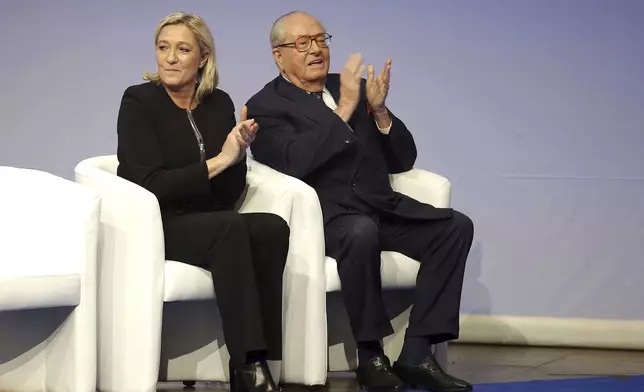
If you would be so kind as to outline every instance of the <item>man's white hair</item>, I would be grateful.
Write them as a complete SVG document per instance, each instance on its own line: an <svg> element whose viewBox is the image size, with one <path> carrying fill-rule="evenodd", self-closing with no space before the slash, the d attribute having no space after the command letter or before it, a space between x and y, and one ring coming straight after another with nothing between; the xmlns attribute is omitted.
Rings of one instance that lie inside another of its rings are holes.
<svg viewBox="0 0 644 392"><path fill-rule="evenodd" d="M316 18L309 14L303 11L295 10L281 16L275 20L272 26L270 33L270 38L271 48L284 43L284 38L285 34L284 25L285 20L290 16L300 14L309 16L315 18L318 22L324 28L323 24Z"/></svg>

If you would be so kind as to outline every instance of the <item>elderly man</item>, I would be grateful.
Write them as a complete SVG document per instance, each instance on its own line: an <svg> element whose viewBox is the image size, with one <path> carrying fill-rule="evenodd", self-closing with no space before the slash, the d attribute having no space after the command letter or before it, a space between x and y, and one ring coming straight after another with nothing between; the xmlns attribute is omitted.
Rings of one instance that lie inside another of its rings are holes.
<svg viewBox="0 0 644 392"><path fill-rule="evenodd" d="M407 171L413 167L417 153L413 137L401 120L394 116L385 104L389 88L391 61L387 61L377 77L372 66L366 67L367 79L362 78L365 68L360 55L352 55L339 75L328 73L330 60L329 45L331 37L317 19L303 12L295 11L276 19L270 34L273 56L281 73L248 101L248 116L256 120L260 127L251 149L255 159L289 175L302 179L316 190L323 210L327 254L337 260L343 296L353 333L358 344L359 366L356 372L361 387L372 390L398 390L408 386L435 391L470 391L472 385L444 373L431 352L431 345L458 338L460 300L465 266L473 235L473 223L467 216L454 210L436 208L392 191L387 174ZM420 261L415 298L401 355L393 366L383 352L380 340L393 332L383 303L380 275L380 254L382 250L396 251Z"/></svg>

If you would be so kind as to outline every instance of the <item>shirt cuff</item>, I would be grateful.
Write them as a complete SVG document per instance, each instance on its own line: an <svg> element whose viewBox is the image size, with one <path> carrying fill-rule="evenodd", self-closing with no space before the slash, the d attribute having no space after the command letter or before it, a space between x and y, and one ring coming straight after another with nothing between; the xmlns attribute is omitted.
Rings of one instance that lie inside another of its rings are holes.
<svg viewBox="0 0 644 392"><path fill-rule="evenodd" d="M387 127L385 128L381 128L378 123L377 120L374 119L376 125L379 131L383 133L389 133L393 122Z"/></svg>

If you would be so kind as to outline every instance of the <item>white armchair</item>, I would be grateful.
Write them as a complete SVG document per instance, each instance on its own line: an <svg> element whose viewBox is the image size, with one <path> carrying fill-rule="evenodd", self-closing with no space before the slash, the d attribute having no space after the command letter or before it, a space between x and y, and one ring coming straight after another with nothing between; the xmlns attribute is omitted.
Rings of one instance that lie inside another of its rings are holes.
<svg viewBox="0 0 644 392"><path fill-rule="evenodd" d="M98 383L100 391L131 392L146 392L156 390L157 381L228 381L228 355L222 335L220 319L216 307L206 302L215 299L209 271L175 261L165 260L162 223L158 202L154 195L143 188L115 175L118 164L116 156L104 156L87 159L76 166L76 181L96 191L102 197L101 230L99 238L99 360ZM310 365L305 354L311 352L325 353L326 341L325 332L319 335L318 330L325 330L324 295L315 295L325 289L323 263L305 258L309 253L324 254L323 244L294 241L294 238L320 238L321 228L307 221L321 221L321 211L314 191L301 181L262 167L249 160L248 189L239 212L271 212L279 215L288 223L291 230L291 241L284 278L284 358L281 364L271 364L271 370L287 383L316 384L326 376L324 367ZM326 359L315 357L309 361L322 363Z"/></svg>
<svg viewBox="0 0 644 392"><path fill-rule="evenodd" d="M7 167L0 168L0 390L15 391L59 391L90 392L96 389L96 250L101 199L94 193L72 182L42 171Z"/></svg>
<svg viewBox="0 0 644 392"><path fill-rule="evenodd" d="M299 261L306 260L307 280L314 281L314 285L308 286L309 298L316 306L311 308L293 307L293 315L302 315L302 319L314 317L319 321L321 317L317 312L325 312L325 324L311 321L292 327L289 340L294 344L303 344L302 350L296 354L306 366L309 377L305 380L307 385L320 385L326 382L327 371L346 371L354 369L357 365L356 345L353 339L344 305L339 294L340 284L336 261L324 255L324 238L322 217L319 213L319 201L316 195L312 198L309 192L305 193L302 185L298 183L299 189L296 195L306 195L300 202L309 204L309 211L315 211L315 215L300 214L291 217L291 224L308 229L305 233L296 232L290 244L300 246L306 243L307 249L298 248ZM386 338L384 342L385 351L390 358L396 359L401 350L411 305L411 290L414 286L420 263L396 252L383 252L381 269L383 289L387 290L385 302L392 319L394 334ZM450 207L451 184L445 177L418 169L413 169L407 172L390 176L392 187L397 191L437 207ZM441 344L434 348L438 361L446 368L447 362L447 344ZM268 167L255 162L253 168L254 172L269 176L276 172ZM319 273L323 274L324 287L319 286ZM322 299L316 297L326 297L326 306L320 309ZM294 341L305 334L307 339L305 342ZM324 342L324 351L320 351L318 344ZM299 264L293 263L290 268L299 268ZM315 341L315 346L304 347ZM310 328L301 332L300 328Z"/></svg>

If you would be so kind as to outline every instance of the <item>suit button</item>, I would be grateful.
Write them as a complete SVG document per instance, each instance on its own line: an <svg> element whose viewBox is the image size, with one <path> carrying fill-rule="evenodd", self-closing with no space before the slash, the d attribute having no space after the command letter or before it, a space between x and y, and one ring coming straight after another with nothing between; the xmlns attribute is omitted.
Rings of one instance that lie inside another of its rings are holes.
<svg viewBox="0 0 644 392"><path fill-rule="evenodd" d="M350 144L352 142L348 139L346 140L345 141L346 144Z"/></svg>

